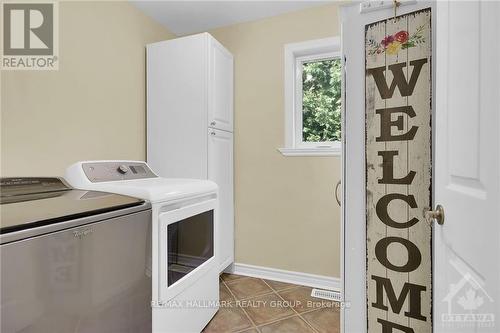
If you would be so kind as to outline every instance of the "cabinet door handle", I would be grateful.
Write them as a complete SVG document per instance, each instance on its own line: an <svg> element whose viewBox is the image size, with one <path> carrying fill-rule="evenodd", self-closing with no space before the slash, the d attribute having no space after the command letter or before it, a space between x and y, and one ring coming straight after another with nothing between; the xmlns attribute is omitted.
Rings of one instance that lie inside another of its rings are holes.
<svg viewBox="0 0 500 333"><path fill-rule="evenodd" d="M341 202L339 198L338 191L341 184L341 181L339 180L336 185L335 188L335 197L337 202L339 206L341 206Z"/></svg>
<svg viewBox="0 0 500 333"><path fill-rule="evenodd" d="M209 133L212 135L213 136L217 135L216 134L216 132L213 131Z"/></svg>
<svg viewBox="0 0 500 333"><path fill-rule="evenodd" d="M210 124L211 126L215 126L216 124L215 120L214 122L213 120Z"/></svg>

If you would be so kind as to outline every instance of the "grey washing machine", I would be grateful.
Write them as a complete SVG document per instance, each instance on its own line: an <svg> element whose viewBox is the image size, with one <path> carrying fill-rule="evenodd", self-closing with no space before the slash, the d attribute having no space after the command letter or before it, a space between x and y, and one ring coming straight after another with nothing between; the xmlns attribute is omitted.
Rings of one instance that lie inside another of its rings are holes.
<svg viewBox="0 0 500 333"><path fill-rule="evenodd" d="M143 200L126 196L94 191L86 191L71 189L62 178L2 178L1 182L0 259L1 332L35 332L39 333L78 332L151 332L151 205Z"/></svg>

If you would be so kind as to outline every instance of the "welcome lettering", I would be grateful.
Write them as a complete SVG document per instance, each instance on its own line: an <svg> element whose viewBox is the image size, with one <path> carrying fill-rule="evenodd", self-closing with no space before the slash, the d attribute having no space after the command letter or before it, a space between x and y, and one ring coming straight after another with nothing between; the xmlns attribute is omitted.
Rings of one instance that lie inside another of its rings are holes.
<svg viewBox="0 0 500 333"><path fill-rule="evenodd" d="M400 313L403 305L408 297L409 310L404 315L424 322L427 318L421 314L421 293L425 291L427 287L409 283L405 283L399 295L397 297L389 278L374 275L370 276L376 283L377 301L372 303L373 307L385 310L390 310L384 302L384 293L393 313ZM417 246L407 239L395 237L385 237L377 242L375 247L376 259L388 269L403 273L416 270L421 263L421 254ZM410 80L406 81L403 71L406 63L396 64L388 67L393 74L393 78L390 88L387 83L385 72L385 66L366 70L374 77L378 91L383 99L388 99L392 97L397 86L402 96L411 95L416 84L423 65L427 63L427 59L420 59L410 62L410 66L414 66ZM391 128L396 127L399 131L403 130L403 113L415 118L415 112L411 106L402 106L375 110L380 117L380 123L381 135L375 139L379 142L390 141L405 141L412 140L417 133L418 127L414 126L404 134L394 134ZM412 208L417 208L417 204L413 195L403 195L399 193L390 193L379 199L376 205L376 213L381 222L392 228L409 228L419 222L419 218L413 217L410 221L398 222L391 218L388 212L388 207L392 200L401 200L405 202ZM401 178L394 178L394 156L398 156L398 151L379 151L378 155L382 157L382 178L378 180L378 184L401 184L410 185L415 177L416 171L411 171ZM398 266L391 263L388 258L387 249L392 243L399 243L406 249L408 260L404 266ZM412 328L381 320L382 332L393 332L394 328L408 333L415 332ZM392 120L393 114L397 115L396 120Z"/></svg>

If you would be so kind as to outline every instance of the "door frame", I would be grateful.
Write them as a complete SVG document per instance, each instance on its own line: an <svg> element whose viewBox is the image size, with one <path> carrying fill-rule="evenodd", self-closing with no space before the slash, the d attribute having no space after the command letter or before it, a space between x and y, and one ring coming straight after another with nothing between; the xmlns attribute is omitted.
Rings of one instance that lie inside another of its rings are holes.
<svg viewBox="0 0 500 333"><path fill-rule="evenodd" d="M341 332L367 332L366 320L367 316L366 294L366 188L365 179L366 175L365 164L365 94L364 85L365 69L364 65L357 68L350 64L348 52L359 47L359 43L364 43L364 25L394 16L393 7L364 13L359 13L359 6L362 1L357 1L340 7L341 37L341 51L344 71L343 82L343 125L342 184L341 263L341 277L344 303L346 307L341 309ZM435 72L436 46L436 6L434 1L419 1L416 3L403 6L398 9L397 15L403 15L417 10L431 7L432 47L432 93L434 97L436 84ZM360 37L354 41L351 34L347 39L347 31L356 29ZM432 98L432 117L434 125L435 113L435 98ZM431 127L432 147L434 147L435 135ZM432 197L434 201L434 183L432 183ZM434 175L434 165L432 165L432 175ZM434 148L431 152L434 161ZM363 89L355 88L361 84ZM359 274L363 270L365 274Z"/></svg>

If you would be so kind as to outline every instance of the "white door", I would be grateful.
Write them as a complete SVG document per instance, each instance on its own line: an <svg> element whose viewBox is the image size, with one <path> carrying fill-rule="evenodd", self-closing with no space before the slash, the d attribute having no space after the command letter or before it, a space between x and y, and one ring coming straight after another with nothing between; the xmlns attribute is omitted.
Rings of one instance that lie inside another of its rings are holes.
<svg viewBox="0 0 500 333"><path fill-rule="evenodd" d="M437 2L436 78L435 169L435 203L444 206L445 220L443 226L435 225L434 248L434 332L500 332L500 135L500 64L500 36L500 3L492 1L478 2Z"/></svg>
<svg viewBox="0 0 500 333"><path fill-rule="evenodd" d="M343 229L344 253L344 264L342 268L342 275L344 299L348 306L342 310L341 321L342 331L346 333L361 333L367 331L366 279L365 271L366 265L366 213L365 200L366 196L365 167L365 25L389 18L394 16L393 1L373 1L372 5L382 3L384 7L361 13L359 3L342 7L341 19L342 29L342 34L341 38L345 72L344 87L345 91L344 112L345 123L343 129L345 155L343 187L344 195L343 207L344 221ZM417 3L411 2L404 3L397 11L399 15L434 6L433 2L418 1ZM435 12L431 20L435 22Z"/></svg>
<svg viewBox="0 0 500 333"><path fill-rule="evenodd" d="M232 132L233 130L233 57L221 44L211 37L209 37L209 94L208 123L209 127Z"/></svg>
<svg viewBox="0 0 500 333"><path fill-rule="evenodd" d="M233 134L228 132L214 129L208 129L208 178L216 183L219 187L219 205L220 207L218 217L218 254L220 265L220 272L233 262L234 258L234 215L233 192Z"/></svg>

